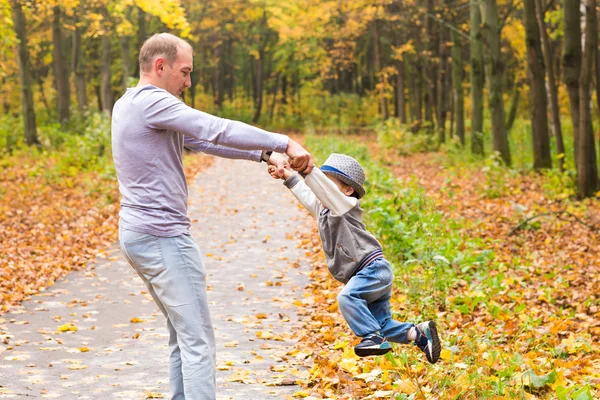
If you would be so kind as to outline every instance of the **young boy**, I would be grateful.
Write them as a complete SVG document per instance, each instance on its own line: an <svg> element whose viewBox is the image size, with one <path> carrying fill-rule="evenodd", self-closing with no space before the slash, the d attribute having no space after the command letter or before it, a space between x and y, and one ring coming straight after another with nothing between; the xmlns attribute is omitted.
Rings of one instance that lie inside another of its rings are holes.
<svg viewBox="0 0 600 400"><path fill-rule="evenodd" d="M384 258L381 246L375 237L367 231L362 220L363 211L360 207L359 200L365 193L363 186L365 175L362 166L350 156L335 153L330 155L321 168L315 168L303 179L297 174L285 169L282 177L274 167L269 167L269 173L274 178L284 179L284 185L289 188L302 205L318 220L319 231L329 271L336 279L346 284L337 296L339 308L353 332L363 340L353 348L358 356L382 355L390 351L391 347L388 341L407 344L412 341L423 351L430 363L436 363L439 358L441 348L435 322L429 321L418 324L400 322L392 319L390 304L393 275L389 262Z"/></svg>

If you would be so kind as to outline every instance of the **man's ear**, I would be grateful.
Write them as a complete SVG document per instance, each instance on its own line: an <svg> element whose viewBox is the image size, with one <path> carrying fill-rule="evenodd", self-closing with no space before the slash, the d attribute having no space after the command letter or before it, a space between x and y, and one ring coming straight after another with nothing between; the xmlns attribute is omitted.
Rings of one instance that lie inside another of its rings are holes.
<svg viewBox="0 0 600 400"><path fill-rule="evenodd" d="M163 57L159 57L155 60L154 65L154 69L156 73L160 76L164 71L165 64L165 60Z"/></svg>

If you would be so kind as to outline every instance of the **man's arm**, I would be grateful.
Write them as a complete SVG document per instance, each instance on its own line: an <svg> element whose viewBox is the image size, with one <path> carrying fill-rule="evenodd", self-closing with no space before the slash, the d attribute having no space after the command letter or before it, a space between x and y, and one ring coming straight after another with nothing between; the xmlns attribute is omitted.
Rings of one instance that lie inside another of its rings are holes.
<svg viewBox="0 0 600 400"><path fill-rule="evenodd" d="M151 128L175 131L200 140L227 147L243 150L269 150L286 154L290 159L290 164L293 169L307 173L313 168L312 156L300 145L285 135L269 132L241 122L220 118L192 108L162 89L156 88L149 88L149 92L143 100L145 109L144 114Z"/></svg>
<svg viewBox="0 0 600 400"><path fill-rule="evenodd" d="M190 136L184 136L184 147L195 152L203 152L207 154L230 159L240 159L260 162L262 153L260 150L240 150L229 147L223 146L200 140Z"/></svg>
<svg viewBox="0 0 600 400"><path fill-rule="evenodd" d="M192 108L162 89L153 88L144 100L144 114L149 126L155 129L161 129L179 132L197 139L219 145L244 150L271 150L282 153L286 151L288 144L288 137L284 135L268 132L241 122L220 118Z"/></svg>

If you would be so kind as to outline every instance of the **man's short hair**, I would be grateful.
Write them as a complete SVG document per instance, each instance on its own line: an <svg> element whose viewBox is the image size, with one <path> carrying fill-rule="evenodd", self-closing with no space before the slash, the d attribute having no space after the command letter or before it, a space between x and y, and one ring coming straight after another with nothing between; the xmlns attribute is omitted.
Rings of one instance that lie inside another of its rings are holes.
<svg viewBox="0 0 600 400"><path fill-rule="evenodd" d="M140 72L147 72L151 69L154 59L158 56L163 57L170 67L172 66L177 57L178 48L180 47L192 49L190 44L178 37L168 33L159 33L161 34L156 34L146 40L141 49L139 55Z"/></svg>

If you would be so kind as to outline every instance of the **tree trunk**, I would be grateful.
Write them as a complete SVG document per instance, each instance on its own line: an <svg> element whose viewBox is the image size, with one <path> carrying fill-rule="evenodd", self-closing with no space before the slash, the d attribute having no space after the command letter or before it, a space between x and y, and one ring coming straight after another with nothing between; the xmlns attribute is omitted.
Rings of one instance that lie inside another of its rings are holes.
<svg viewBox="0 0 600 400"><path fill-rule="evenodd" d="M598 110L598 114L600 117L600 51L597 51L596 60L595 70L596 72L596 97Z"/></svg>
<svg viewBox="0 0 600 400"><path fill-rule="evenodd" d="M447 65L447 52L446 39L444 36L444 29L440 29L438 46L439 62L437 74L437 81L436 85L437 89L436 94L436 114L438 134L438 143L441 144L445 143L446 139L445 127L446 113L446 93L445 86L447 71L446 69Z"/></svg>
<svg viewBox="0 0 600 400"><path fill-rule="evenodd" d="M260 56L259 58L255 60L256 65L255 84L255 94L254 98L255 102L255 111L252 122L256 124L259 121L262 109L263 91L263 62L262 58L263 56L263 52L259 52Z"/></svg>
<svg viewBox="0 0 600 400"><path fill-rule="evenodd" d="M514 89L511 101L511 105L509 110L509 114L505 125L507 134L509 134L513 126L518 110L518 106L520 99L520 94L519 85L518 82Z"/></svg>
<svg viewBox="0 0 600 400"><path fill-rule="evenodd" d="M49 115L52 113L52 109L50 106L45 93L44 84L44 78L41 76L37 76L36 78L40 91L40 95L42 103L44 106Z"/></svg>
<svg viewBox="0 0 600 400"><path fill-rule="evenodd" d="M425 15L425 29L424 46L429 55L424 58L424 70L425 76L424 81L426 86L424 103L425 101L425 120L428 122L427 127L427 132L432 133L434 128L433 110L436 97L435 96L435 74L433 64L431 60L434 53L434 45L432 40L433 36L433 21L429 15L434 14L434 0L427 0L427 11L428 15Z"/></svg>
<svg viewBox="0 0 600 400"><path fill-rule="evenodd" d="M505 127L505 118L503 98L503 84L504 64L501 53L500 30L498 15L497 0L488 0L484 3L481 3L485 12L482 12L483 29L487 43L486 60L486 67L489 73L488 92L488 100L491 116L491 120L494 151L499 152L502 159L507 166L511 166L511 158L509 145Z"/></svg>
<svg viewBox="0 0 600 400"><path fill-rule="evenodd" d="M224 67L223 42L221 41L215 49L215 72L214 76L215 88L215 98L214 96L215 105L220 109L223 105L225 89L224 88L224 73L225 75Z"/></svg>
<svg viewBox="0 0 600 400"><path fill-rule="evenodd" d="M196 80L192 80L189 92L190 92L190 107L195 108L196 95L196 91L197 83L194 81Z"/></svg>
<svg viewBox="0 0 600 400"><path fill-rule="evenodd" d="M464 96L462 84L463 78L463 63L461 53L461 43L459 33L453 30L452 29L451 36L453 44L452 51L452 86L454 111L453 113L456 124L456 134L464 147L465 141L464 114Z"/></svg>
<svg viewBox="0 0 600 400"><path fill-rule="evenodd" d="M225 64L224 66L225 74L225 83L227 95L230 101L233 101L236 81L235 80L235 72L233 63L232 56L234 52L232 44L232 39L228 39L227 44L227 49L226 53L229 58L224 60Z"/></svg>
<svg viewBox="0 0 600 400"><path fill-rule="evenodd" d="M402 124L407 124L406 110L405 87L404 62L403 59L397 63L396 87L396 115L400 120Z"/></svg>
<svg viewBox="0 0 600 400"><path fill-rule="evenodd" d="M277 101L277 94L279 90L279 83L280 77L278 73L275 77L275 83L272 92L273 95L269 113L269 121L272 123L274 115L275 106Z"/></svg>
<svg viewBox="0 0 600 400"><path fill-rule="evenodd" d="M95 85L94 90L96 95L97 105L98 110L102 111L102 93L101 86L99 85Z"/></svg>
<svg viewBox="0 0 600 400"><path fill-rule="evenodd" d="M450 120L448 126L448 136L451 140L453 137L453 130L454 116L453 109L454 109L452 78L451 52L449 48L447 50L447 56L444 63L445 72L445 76L442 89L443 90L443 94L444 116L445 120ZM445 122L443 126L446 126Z"/></svg>
<svg viewBox="0 0 600 400"><path fill-rule="evenodd" d="M597 110L597 114L600 118L600 50L596 50L595 70L596 92Z"/></svg>
<svg viewBox="0 0 600 400"><path fill-rule="evenodd" d="M408 75L412 78L408 81L410 82L412 109L411 114L411 125L413 133L419 132L422 126L422 108L423 98L422 94L423 90L423 83L422 70L417 58L415 56L414 62L411 66L412 73Z"/></svg>
<svg viewBox="0 0 600 400"><path fill-rule="evenodd" d="M281 93L282 91L281 100L281 104L286 105L287 103L287 93L288 79L286 74L285 73L282 77L281 86Z"/></svg>
<svg viewBox="0 0 600 400"><path fill-rule="evenodd" d="M24 132L25 140L27 145L40 145L37 133L35 111L34 106L32 85L30 73L30 62L29 57L26 25L26 21L19 0L11 0L11 8L16 36L19 41L17 58L21 96L22 113L24 122Z"/></svg>
<svg viewBox="0 0 600 400"><path fill-rule="evenodd" d="M481 29L481 13L478 0L470 0L470 20L471 24L470 39L470 46L471 54L470 58L471 70L471 148L472 154L484 155L483 132L483 97L484 75L483 52L483 43Z"/></svg>
<svg viewBox="0 0 600 400"><path fill-rule="evenodd" d="M298 91L299 77L299 63L295 63L293 71L289 81L290 89L290 107L293 117L294 121L303 121L303 116L300 109L302 97L299 89Z"/></svg>
<svg viewBox="0 0 600 400"><path fill-rule="evenodd" d="M578 148L580 115L579 80L581 69L582 48L581 41L582 34L581 32L580 17L580 0L563 0L564 22L564 36L562 62L563 70L563 79L566 85L570 105L571 117L573 126L574 144L574 152L576 163L578 158Z"/></svg>
<svg viewBox="0 0 600 400"><path fill-rule="evenodd" d="M130 36L121 36L120 39L121 54L122 62L122 77L121 82L124 93L128 87L128 79L131 75L132 71L132 64L130 54Z"/></svg>
<svg viewBox="0 0 600 400"><path fill-rule="evenodd" d="M527 55L528 65L528 72L530 84L530 107L532 127L534 160L534 169L551 168L552 164L550 152L550 143L548 129L547 98L547 94L545 84L545 66L543 60L542 47L538 22L536 15L535 4L535 0L524 0L524 22L526 34Z"/></svg>
<svg viewBox="0 0 600 400"><path fill-rule="evenodd" d="M248 62L249 78L247 81L247 93L248 91L247 97L252 99L255 104L256 100L256 64L253 56L249 54L248 58Z"/></svg>
<svg viewBox="0 0 600 400"><path fill-rule="evenodd" d="M414 73L411 67L411 58L405 57L404 63L405 79L406 95L407 119L407 123L411 124L415 121L414 112L414 98L415 94Z"/></svg>
<svg viewBox="0 0 600 400"><path fill-rule="evenodd" d="M55 6L53 10L52 32L53 50L53 67L58 100L58 111L60 124L64 124L69 118L70 114L69 110L70 102L70 94L67 70L65 66L65 58L63 52L63 45L61 23L61 12L59 7Z"/></svg>
<svg viewBox="0 0 600 400"><path fill-rule="evenodd" d="M414 74L415 78L415 119L416 123L414 126L415 132L419 132L423 126L423 117L425 98L424 91L426 94L427 90L423 87L428 85L426 76L424 78L424 72L419 68L421 63L415 66L416 73Z"/></svg>
<svg viewBox="0 0 600 400"><path fill-rule="evenodd" d="M552 131L555 138L558 156L559 167L561 171L564 171L564 161L565 151L560 118L560 111L558 99L558 92L555 78L554 67L552 60L551 48L548 35L545 24L544 15L544 9L542 0L535 0L536 15L538 22L542 44L542 48L547 74L547 85L549 94L551 123Z"/></svg>
<svg viewBox="0 0 600 400"><path fill-rule="evenodd" d="M137 24L138 28L137 35L137 49L138 53L141 48L142 48L143 44L146 39L146 14L141 8L137 7L138 16L137 19L138 23ZM133 76L136 77L140 75L139 62L135 62L135 70Z"/></svg>
<svg viewBox="0 0 600 400"><path fill-rule="evenodd" d="M3 95L2 98L2 106L3 114L8 115L9 115L11 110L10 104L8 101L8 95ZM0 77L0 87L4 87L6 83L6 77Z"/></svg>
<svg viewBox="0 0 600 400"><path fill-rule="evenodd" d="M112 112L113 100L111 80L111 62L112 64L111 49L110 39L107 32L101 38L102 56L100 70L101 68L101 88L102 110L110 114Z"/></svg>
<svg viewBox="0 0 600 400"><path fill-rule="evenodd" d="M586 29L584 38L585 42L584 49L582 55L582 64L580 78L580 115L577 168L578 180L578 193L580 198L593 196L598 186L598 174L594 135L592 123L591 108L591 83L593 67L595 61L598 41L597 34L596 0L585 0L585 17Z"/></svg>
<svg viewBox="0 0 600 400"><path fill-rule="evenodd" d="M373 62L375 81L376 86L379 86L378 92L379 94L379 104L380 112L382 116L383 120L387 120L389 117L387 102L384 91L384 86L383 82L378 82L381 78L380 74L381 70L381 60L380 51L379 36L377 26L377 20L374 20L372 24L373 46Z"/></svg>
<svg viewBox="0 0 600 400"><path fill-rule="evenodd" d="M81 114L87 109L88 103L86 90L85 69L84 55L82 43L82 37L81 33L82 29L80 26L76 26L73 36L72 57L72 70L74 71L75 79L75 87L78 106L78 110Z"/></svg>
<svg viewBox="0 0 600 400"><path fill-rule="evenodd" d="M450 76L449 81L450 81L448 85L448 92L452 94L449 99L449 107L450 113L449 111L450 116L449 127L449 135L450 139L453 139L455 135L455 114L454 110L455 108L455 104L453 90L453 84L451 76L452 75L451 73L447 75ZM464 124L464 119L463 121L463 126Z"/></svg>
<svg viewBox="0 0 600 400"><path fill-rule="evenodd" d="M257 123L259 120L262 112L264 84L265 76L264 72L266 56L266 50L269 44L272 32L268 29L262 38L258 51L259 56L256 60L256 80L255 103L255 112L253 118L253 123ZM267 18L266 10L263 14L262 23L264 27L268 19Z"/></svg>

